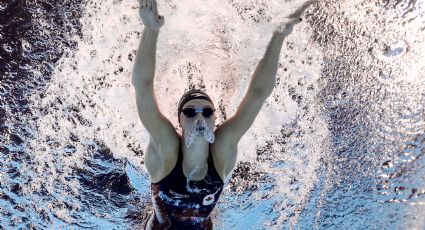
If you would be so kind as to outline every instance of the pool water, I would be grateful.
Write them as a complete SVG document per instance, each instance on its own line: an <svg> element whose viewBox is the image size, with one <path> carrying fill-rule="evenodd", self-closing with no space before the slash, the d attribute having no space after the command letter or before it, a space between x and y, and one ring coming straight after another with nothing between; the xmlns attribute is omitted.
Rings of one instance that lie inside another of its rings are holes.
<svg viewBox="0 0 425 230"><path fill-rule="evenodd" d="M238 144L238 165L226 182L226 186L213 215L215 229L425 229L425 44L425 3L421 0L387 0L372 1L322 0L305 12L303 21L283 43L275 89L264 105L254 124ZM150 184L143 157L149 138L138 117L131 74L137 47L143 31L136 0L94 0L34 1L4 0L0 5L0 229L137 229L151 213ZM231 117L242 100L256 66L264 53L273 31L303 1L265 0L206 0L199 2L188 0L159 0L159 10L166 22L159 35L156 64L155 91L162 113L179 129L177 119L177 102L188 87L202 88L211 96L218 110L217 125Z"/></svg>

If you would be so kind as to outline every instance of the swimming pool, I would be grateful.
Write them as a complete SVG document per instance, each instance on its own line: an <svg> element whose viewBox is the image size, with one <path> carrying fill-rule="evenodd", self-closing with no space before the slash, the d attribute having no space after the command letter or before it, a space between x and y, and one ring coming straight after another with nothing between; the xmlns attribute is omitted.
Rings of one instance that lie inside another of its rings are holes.
<svg viewBox="0 0 425 230"><path fill-rule="evenodd" d="M285 41L282 50L276 86L253 125L239 144L238 166L234 171L213 214L216 229L425 229L425 75L425 22L423 1L344 1L328 0L308 9L304 20ZM149 137L138 118L130 76L137 46L143 27L138 17L138 1L118 0L94 1L51 1L37 0L30 2L9 0L0 3L0 78L0 223L2 229L132 229L142 223L151 211L149 179L142 159ZM274 27L302 2L297 1L233 0L217 1L159 0L159 9L166 22L159 35L157 55L155 89L161 110L177 127L177 102L189 85L205 88L219 108L218 124L233 115L248 86L251 75L263 54Z"/></svg>

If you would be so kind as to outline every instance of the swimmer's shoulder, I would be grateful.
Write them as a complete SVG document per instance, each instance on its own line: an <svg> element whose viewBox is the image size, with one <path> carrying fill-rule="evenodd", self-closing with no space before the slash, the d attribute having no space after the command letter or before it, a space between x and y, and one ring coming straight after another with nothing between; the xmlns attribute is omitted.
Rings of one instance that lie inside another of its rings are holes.
<svg viewBox="0 0 425 230"><path fill-rule="evenodd" d="M237 153L237 144L230 142L222 137L225 136L216 135L214 143L211 144L211 153L213 157L213 161L217 172L223 181L224 181L231 172L236 165Z"/></svg>
<svg viewBox="0 0 425 230"><path fill-rule="evenodd" d="M160 146L156 146L152 139L150 139L145 155L145 164L150 176L152 183L156 183L160 181L168 175L172 170L175 166L177 162L180 149L180 138L176 144L175 140L163 140ZM181 136L178 134L179 138Z"/></svg>

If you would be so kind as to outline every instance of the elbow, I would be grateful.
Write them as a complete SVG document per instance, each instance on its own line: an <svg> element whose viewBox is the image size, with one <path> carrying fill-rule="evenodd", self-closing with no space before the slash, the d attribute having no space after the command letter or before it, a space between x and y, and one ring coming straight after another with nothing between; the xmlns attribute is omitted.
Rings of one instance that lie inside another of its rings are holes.
<svg viewBox="0 0 425 230"><path fill-rule="evenodd" d="M131 82L134 87L137 88L145 87L153 85L153 78L145 78L138 74L134 74L133 72Z"/></svg>
<svg viewBox="0 0 425 230"><path fill-rule="evenodd" d="M262 99L263 101L267 99L271 94L273 90L273 88L272 88L269 90L265 88L260 88L262 89L255 89L251 92L253 92L252 95L255 98Z"/></svg>
<svg viewBox="0 0 425 230"><path fill-rule="evenodd" d="M275 85L275 81L268 81L264 82L258 87L256 87L253 89L253 93L258 97L267 98L273 91Z"/></svg>

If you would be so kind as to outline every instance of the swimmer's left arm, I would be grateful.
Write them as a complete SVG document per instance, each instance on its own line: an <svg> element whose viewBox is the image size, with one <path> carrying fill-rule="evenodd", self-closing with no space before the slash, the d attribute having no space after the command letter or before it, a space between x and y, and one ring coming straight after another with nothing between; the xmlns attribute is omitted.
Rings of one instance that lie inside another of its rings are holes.
<svg viewBox="0 0 425 230"><path fill-rule="evenodd" d="M217 128L215 132L215 140L211 147L214 154L214 162L218 173L223 180L230 174L236 164L236 155L235 155L238 143L245 132L250 128L264 103L267 98L271 93L274 88L280 51L284 37L276 33L273 35L266 52L263 58L259 63L252 77L248 90L234 115Z"/></svg>
<svg viewBox="0 0 425 230"><path fill-rule="evenodd" d="M260 61L254 72L247 92L237 110L235 115L218 127L215 133L216 139L213 145L214 152L217 154L215 163L218 163L221 170L221 175L224 179L230 171L229 168L234 168L234 163L229 166L229 162L236 162L232 159L236 157L232 155L244 133L250 128L264 103L273 90L275 85L277 70L279 61L280 53L284 38L292 32L294 26L301 21L299 17L302 13L312 2L307 2L302 6L293 14L288 22L274 32L263 57Z"/></svg>
<svg viewBox="0 0 425 230"><path fill-rule="evenodd" d="M237 110L234 116L230 118L217 128L215 146L219 146L224 149L228 149L236 146L243 135L251 126L265 101L272 92L275 86L276 76L280 53L283 42L285 36L275 32L272 37L269 43L264 57L261 59L254 72L248 89ZM220 152L227 152L225 151L217 151Z"/></svg>

